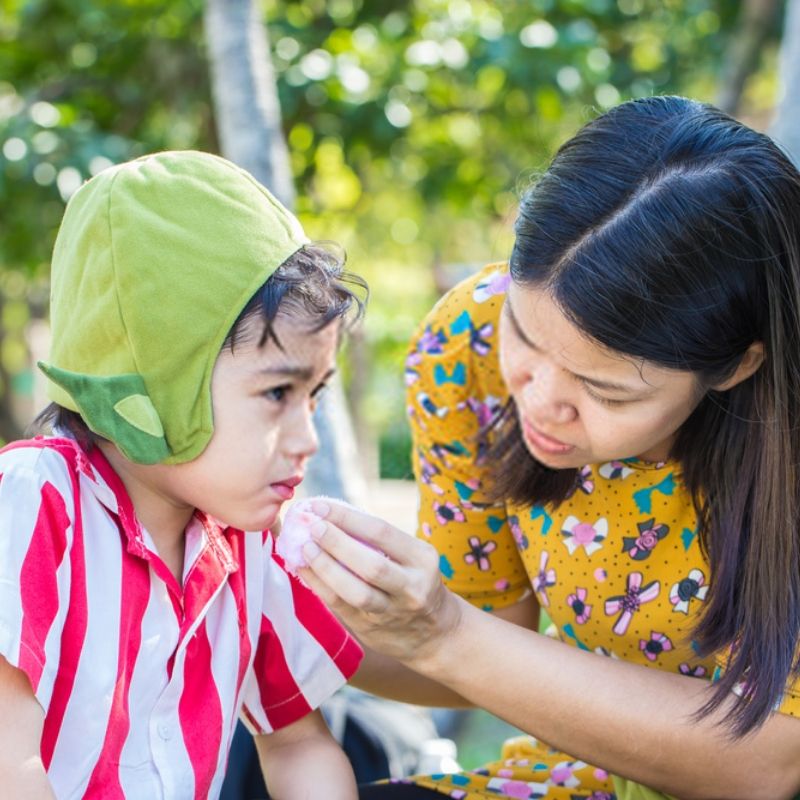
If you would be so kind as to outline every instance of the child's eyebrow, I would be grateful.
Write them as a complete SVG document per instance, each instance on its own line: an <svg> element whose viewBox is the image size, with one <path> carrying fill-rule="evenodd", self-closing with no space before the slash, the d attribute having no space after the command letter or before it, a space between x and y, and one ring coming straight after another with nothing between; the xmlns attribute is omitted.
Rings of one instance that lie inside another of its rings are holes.
<svg viewBox="0 0 800 800"><path fill-rule="evenodd" d="M315 370L309 366L289 364L285 365L266 367L258 370L258 374L265 375L288 377L298 378L304 381L310 381L314 376ZM336 368L332 367L322 376L321 383L328 380L336 373Z"/></svg>

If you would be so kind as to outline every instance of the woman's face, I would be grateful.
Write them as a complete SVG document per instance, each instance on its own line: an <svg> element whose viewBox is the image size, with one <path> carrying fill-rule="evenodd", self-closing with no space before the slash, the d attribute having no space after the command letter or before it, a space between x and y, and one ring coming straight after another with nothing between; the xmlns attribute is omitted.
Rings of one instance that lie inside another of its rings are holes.
<svg viewBox="0 0 800 800"><path fill-rule="evenodd" d="M566 468L630 457L659 462L667 458L676 433L704 396L694 373L668 369L609 350L584 334L569 321L546 290L510 284L500 322L500 360L503 377L515 401L526 446L537 460L552 468Z"/></svg>

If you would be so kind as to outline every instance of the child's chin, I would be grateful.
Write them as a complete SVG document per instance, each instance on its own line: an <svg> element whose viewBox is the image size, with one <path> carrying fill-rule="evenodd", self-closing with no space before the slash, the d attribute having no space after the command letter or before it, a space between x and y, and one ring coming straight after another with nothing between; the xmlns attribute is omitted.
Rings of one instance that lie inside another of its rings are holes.
<svg viewBox="0 0 800 800"><path fill-rule="evenodd" d="M263 522L259 528L259 530L265 530L270 528L275 525L278 520L279 515L280 507L271 510L262 518Z"/></svg>
<svg viewBox="0 0 800 800"><path fill-rule="evenodd" d="M269 529L274 526L279 516L280 506L272 507L268 509L264 510L260 513L244 516L232 514L230 520L222 520L226 525L243 531L258 532Z"/></svg>
<svg viewBox="0 0 800 800"><path fill-rule="evenodd" d="M271 506L261 514L256 517L252 520L253 526L246 528L246 530L266 530L272 528L278 520L280 509L282 504L274 506Z"/></svg>

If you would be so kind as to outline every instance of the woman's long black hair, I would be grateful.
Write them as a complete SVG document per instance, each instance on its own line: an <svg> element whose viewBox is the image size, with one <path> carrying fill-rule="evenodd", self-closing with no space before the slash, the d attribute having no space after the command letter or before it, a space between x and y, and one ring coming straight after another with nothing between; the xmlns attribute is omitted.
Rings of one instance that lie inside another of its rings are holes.
<svg viewBox="0 0 800 800"><path fill-rule="evenodd" d="M550 168L522 200L510 270L515 283L546 288L569 319L588 336L613 350L669 368L693 371L708 392L679 432L672 451L697 509L700 541L711 568L711 588L695 636L705 654L731 650L728 666L702 716L721 706L737 686L739 696L728 718L734 733L741 736L763 723L781 696L788 677L797 672L796 652L800 630L800 191L800 174L774 142L712 107L679 97L656 97L624 103L588 124L559 150ZM496 446L498 495L521 503L562 501L574 486L575 472L546 470L527 453L512 408ZM751 343L763 342L767 357L753 376L726 392L710 388L732 375Z"/></svg>

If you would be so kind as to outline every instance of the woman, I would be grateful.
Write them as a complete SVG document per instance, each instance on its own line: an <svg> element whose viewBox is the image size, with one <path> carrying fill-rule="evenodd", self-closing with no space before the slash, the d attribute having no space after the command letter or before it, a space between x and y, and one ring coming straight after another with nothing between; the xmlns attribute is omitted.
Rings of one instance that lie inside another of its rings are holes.
<svg viewBox="0 0 800 800"><path fill-rule="evenodd" d="M507 743L502 760L472 774L417 779L409 786L377 787L364 797L545 797L549 800L620 797L792 798L800 789L800 691L794 685L800 611L800 481L800 175L773 142L712 108L683 98L661 97L625 103L590 123L560 149L549 169L522 200L509 271L494 265L450 292L427 318L409 356L409 398L421 495L420 542L366 515L327 503L305 577L370 650L355 682L366 689L416 703L480 705L536 737ZM560 642L537 633L540 608L547 611L558 629Z"/></svg>

